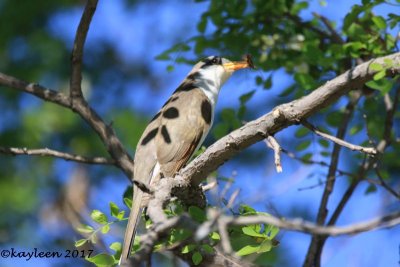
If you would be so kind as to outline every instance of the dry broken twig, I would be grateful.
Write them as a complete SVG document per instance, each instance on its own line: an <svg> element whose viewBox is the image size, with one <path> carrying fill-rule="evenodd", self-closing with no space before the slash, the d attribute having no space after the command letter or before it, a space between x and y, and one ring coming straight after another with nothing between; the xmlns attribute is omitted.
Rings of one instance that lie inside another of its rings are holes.
<svg viewBox="0 0 400 267"><path fill-rule="evenodd" d="M10 147L0 147L0 153L11 155L24 155L45 156L49 156L63 159L69 161L73 161L88 164L95 164L114 165L115 163L114 159L110 159L103 157L87 157L83 156L59 151L47 148L35 149L20 148Z"/></svg>

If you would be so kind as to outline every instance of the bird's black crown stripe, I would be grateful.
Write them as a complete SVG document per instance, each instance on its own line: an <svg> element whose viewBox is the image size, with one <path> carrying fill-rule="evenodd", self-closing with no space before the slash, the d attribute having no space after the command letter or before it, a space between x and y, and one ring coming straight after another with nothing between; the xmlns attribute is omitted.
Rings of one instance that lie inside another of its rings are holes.
<svg viewBox="0 0 400 267"><path fill-rule="evenodd" d="M204 63L204 65L200 67L203 69L213 65L222 65L222 58L218 56L213 56L215 57L210 57L203 60L202 60Z"/></svg>

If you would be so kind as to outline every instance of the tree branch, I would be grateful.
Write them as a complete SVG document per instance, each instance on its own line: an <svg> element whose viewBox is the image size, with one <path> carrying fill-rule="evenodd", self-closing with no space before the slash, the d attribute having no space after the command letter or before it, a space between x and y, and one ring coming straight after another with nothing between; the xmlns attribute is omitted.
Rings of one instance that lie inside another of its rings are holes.
<svg viewBox="0 0 400 267"><path fill-rule="evenodd" d="M47 148L37 149L18 148L10 147L0 147L0 153L8 155L26 155L45 156L49 156L64 159L68 161L73 161L81 163L90 164L95 164L114 165L115 161L114 160L102 157L87 157L79 155L67 153Z"/></svg>
<svg viewBox="0 0 400 267"><path fill-rule="evenodd" d="M69 107L70 105L69 97L61 93L44 87L38 84L33 83L29 83L15 78L6 74L0 73L0 85L6 86L12 88L31 94L46 101L54 103L64 107Z"/></svg>
<svg viewBox="0 0 400 267"><path fill-rule="evenodd" d="M349 149L354 151L354 150L362 152L373 155L377 153L376 149L373 147L364 147L357 145L352 144L345 141L337 137L328 134L323 132L318 129L313 125L306 120L303 120L301 123L307 128L311 131L320 136L337 144L338 145L349 148Z"/></svg>
<svg viewBox="0 0 400 267"><path fill-rule="evenodd" d="M87 0L84 11L81 18L75 37L71 58L71 67L70 90L70 98L73 106L74 99L82 97L81 83L82 79L82 62L84 46L89 28L92 18L95 12L97 6L98 0Z"/></svg>

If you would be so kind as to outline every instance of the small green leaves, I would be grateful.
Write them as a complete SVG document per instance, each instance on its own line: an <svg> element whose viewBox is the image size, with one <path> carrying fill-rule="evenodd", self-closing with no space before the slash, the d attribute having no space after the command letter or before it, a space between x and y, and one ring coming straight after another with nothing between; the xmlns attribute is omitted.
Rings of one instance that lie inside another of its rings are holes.
<svg viewBox="0 0 400 267"><path fill-rule="evenodd" d="M130 210L132 206L132 199L125 197L126 198L123 198L124 203Z"/></svg>
<svg viewBox="0 0 400 267"><path fill-rule="evenodd" d="M110 229L110 225L108 224L104 225L101 229L101 232L104 234L108 233Z"/></svg>
<svg viewBox="0 0 400 267"><path fill-rule="evenodd" d="M95 264L96 266L101 267L106 267L113 266L117 263L113 256L106 254L102 253L91 257L87 257L86 260Z"/></svg>
<svg viewBox="0 0 400 267"><path fill-rule="evenodd" d="M387 25L385 19L384 21L383 17L379 16L373 16L372 19L373 23L381 30L386 29Z"/></svg>
<svg viewBox="0 0 400 267"><path fill-rule="evenodd" d="M262 234L257 231L257 228L253 225L248 226L242 227L242 230L244 234L255 237L264 237L266 236ZM258 230L260 230L260 226L259 228Z"/></svg>
<svg viewBox="0 0 400 267"><path fill-rule="evenodd" d="M75 247L79 247L84 245L89 240L85 239L81 239L76 241L75 242Z"/></svg>
<svg viewBox="0 0 400 267"><path fill-rule="evenodd" d="M194 252L192 256L192 260L194 264L194 265L198 265L202 262L203 258L201 254L202 253L196 252Z"/></svg>
<svg viewBox="0 0 400 267"><path fill-rule="evenodd" d="M373 80L374 80L376 81L381 79L386 76L386 70L383 70L378 72L373 76Z"/></svg>
<svg viewBox="0 0 400 267"><path fill-rule="evenodd" d="M93 210L91 214L91 218L94 219L92 220L100 224L106 224L108 221L107 216L105 214L98 210Z"/></svg>
<svg viewBox="0 0 400 267"><path fill-rule="evenodd" d="M302 142L296 146L296 150L298 151L302 151L306 149L310 146L311 142L310 140L306 140Z"/></svg>
<svg viewBox="0 0 400 267"><path fill-rule="evenodd" d="M181 252L182 254L186 254L192 251L196 248L196 245L194 244L189 244L191 245L186 245L182 248Z"/></svg>
<svg viewBox="0 0 400 267"><path fill-rule="evenodd" d="M380 64L376 62L372 62L369 66L370 69L374 71L380 71L384 69L384 67Z"/></svg>
<svg viewBox="0 0 400 267"><path fill-rule="evenodd" d="M76 230L80 232L81 233L90 233L94 232L94 228L88 225L83 225L81 226L76 228Z"/></svg>
<svg viewBox="0 0 400 267"><path fill-rule="evenodd" d="M191 217L196 221L200 223L204 222L206 220L206 216L205 211L195 206L190 206L188 211Z"/></svg>
<svg viewBox="0 0 400 267"><path fill-rule="evenodd" d="M212 240L219 241L220 240L220 236L218 232L212 232L210 235L210 237Z"/></svg>
<svg viewBox="0 0 400 267"><path fill-rule="evenodd" d="M239 256L243 256L251 254L258 252L259 248L259 246L257 245L247 245L245 246L235 253Z"/></svg>

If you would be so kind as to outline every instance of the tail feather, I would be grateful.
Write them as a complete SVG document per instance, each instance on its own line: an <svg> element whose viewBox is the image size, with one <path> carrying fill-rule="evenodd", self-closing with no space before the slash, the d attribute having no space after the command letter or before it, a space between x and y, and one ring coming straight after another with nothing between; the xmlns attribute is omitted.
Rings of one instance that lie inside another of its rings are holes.
<svg viewBox="0 0 400 267"><path fill-rule="evenodd" d="M128 221L127 226L125 233L124 242L122 248L121 258L120 259L119 264L123 266L128 263L129 258L131 249L135 238L137 228L142 211L141 205L143 194L144 193L135 186L133 187L137 190L134 190L133 202L131 210Z"/></svg>

